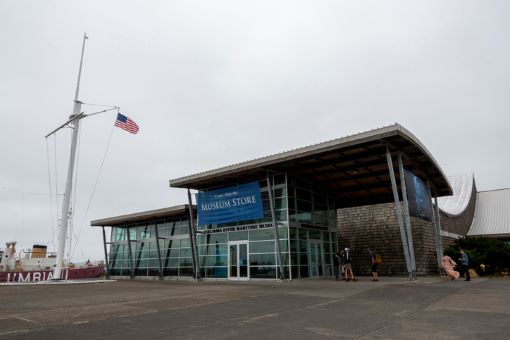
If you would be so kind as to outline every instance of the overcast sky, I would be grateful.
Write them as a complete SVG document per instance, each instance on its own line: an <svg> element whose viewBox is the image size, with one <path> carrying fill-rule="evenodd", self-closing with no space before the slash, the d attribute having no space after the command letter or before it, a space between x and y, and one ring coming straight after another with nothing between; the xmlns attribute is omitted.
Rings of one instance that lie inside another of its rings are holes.
<svg viewBox="0 0 510 340"><path fill-rule="evenodd" d="M510 41L509 1L500 1L110 1L0 1L0 112L2 128L0 135L0 245L15 239L23 249L40 242L54 248L52 230L56 228L56 207L50 203L49 163L52 192L63 193L70 138L69 128L46 140L44 136L66 120L72 111L83 32L91 38L87 41L79 100L88 103L116 105L141 127L136 136L114 127L115 112L105 113L82 120L75 206L74 233L81 236L74 260L103 258L101 231L89 226L91 220L186 203L185 190L169 189L167 180L399 122L417 136L431 152L447 175L474 173L479 191L510 187L509 127ZM111 135L111 143L99 178L99 170ZM85 113L97 112L97 107L83 106ZM96 190L89 207L89 202L96 181Z"/></svg>

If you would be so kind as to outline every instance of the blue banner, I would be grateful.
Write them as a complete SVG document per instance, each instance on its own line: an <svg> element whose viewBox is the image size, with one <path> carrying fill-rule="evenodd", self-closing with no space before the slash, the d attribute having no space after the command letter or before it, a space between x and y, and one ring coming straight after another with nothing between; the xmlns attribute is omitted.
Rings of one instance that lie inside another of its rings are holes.
<svg viewBox="0 0 510 340"><path fill-rule="evenodd" d="M258 182L253 182L245 184L204 192L198 192L197 197L198 225L203 226L209 224L216 224L241 221L259 219L264 217L260 188Z"/></svg>
<svg viewBox="0 0 510 340"><path fill-rule="evenodd" d="M404 176L406 187L409 209L409 215L420 218L425 220L432 221L433 212L432 211L432 201L428 187L426 183L420 178L410 171L404 169Z"/></svg>

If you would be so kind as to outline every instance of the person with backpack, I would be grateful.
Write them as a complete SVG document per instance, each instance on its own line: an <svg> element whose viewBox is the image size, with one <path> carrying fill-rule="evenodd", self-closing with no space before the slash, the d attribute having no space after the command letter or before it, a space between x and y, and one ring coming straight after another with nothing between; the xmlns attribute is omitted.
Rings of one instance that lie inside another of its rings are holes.
<svg viewBox="0 0 510 340"><path fill-rule="evenodd" d="M368 249L368 252L370 256L371 260L372 281L379 281L378 275L378 271L379 267L382 263L382 261L381 256L376 253L375 251Z"/></svg>
<svg viewBox="0 0 510 340"><path fill-rule="evenodd" d="M349 248L345 248L341 255L341 261L344 267L345 273L345 278L347 282L352 280L353 281L357 281L353 274L351 262L352 262Z"/></svg>

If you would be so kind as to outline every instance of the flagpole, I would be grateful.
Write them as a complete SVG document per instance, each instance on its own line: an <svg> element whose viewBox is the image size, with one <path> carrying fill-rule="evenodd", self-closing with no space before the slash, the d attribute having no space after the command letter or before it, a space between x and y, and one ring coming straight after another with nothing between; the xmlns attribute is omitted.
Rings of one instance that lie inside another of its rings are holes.
<svg viewBox="0 0 510 340"><path fill-rule="evenodd" d="M70 117L72 128L72 136L70 156L65 187L65 191L63 201L61 213L62 213L61 221L59 231L57 254L55 270L54 269L53 279L57 280L61 279L63 260L63 256L65 249L66 234L70 216L72 212L70 210L70 201L73 177L77 143L80 119L81 103L78 99L80 82L82 69L85 46L85 42L88 37L84 32L78 77L74 101L73 113Z"/></svg>

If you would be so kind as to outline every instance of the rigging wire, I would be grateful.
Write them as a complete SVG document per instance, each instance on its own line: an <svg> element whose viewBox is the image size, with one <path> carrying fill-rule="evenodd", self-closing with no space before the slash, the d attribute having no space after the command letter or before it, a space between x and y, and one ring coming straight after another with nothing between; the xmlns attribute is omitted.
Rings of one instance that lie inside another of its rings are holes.
<svg viewBox="0 0 510 340"><path fill-rule="evenodd" d="M49 246L50 241L55 245L54 241L55 229L54 225L53 206L52 186L51 179L51 168L50 161L49 144L48 139L45 139L46 143L47 168L48 172L49 195L50 197L50 209L51 235L51 239L47 241ZM56 196L55 200L59 199Z"/></svg>
<svg viewBox="0 0 510 340"><path fill-rule="evenodd" d="M97 104L87 103L81 102L82 105L94 106L99 107L104 107L117 108L117 106L113 105L109 105Z"/></svg>
<svg viewBox="0 0 510 340"><path fill-rule="evenodd" d="M112 127L108 142L103 157L93 188L82 222L80 225L78 234L76 237L75 248L73 249L76 249L76 245L77 245L81 235L82 229L88 214L97 186L106 159L111 143L112 137L114 132L115 126L116 125L112 124ZM116 106L117 112L119 112L120 108ZM71 258L74 254L74 250L72 254L71 252Z"/></svg>
<svg viewBox="0 0 510 340"><path fill-rule="evenodd" d="M56 204L55 202L56 214L57 227L56 231L58 232L59 210L58 201L57 203L58 197L58 181L57 162L57 147L56 138L57 138L56 134L53 135L54 147L54 159L55 179L55 196ZM53 235L53 240L55 237L55 235Z"/></svg>
<svg viewBox="0 0 510 340"><path fill-rule="evenodd" d="M100 111L95 112L87 114L87 116L97 115L96 114L107 112L110 111L117 109L118 111L118 107L114 107Z"/></svg>

